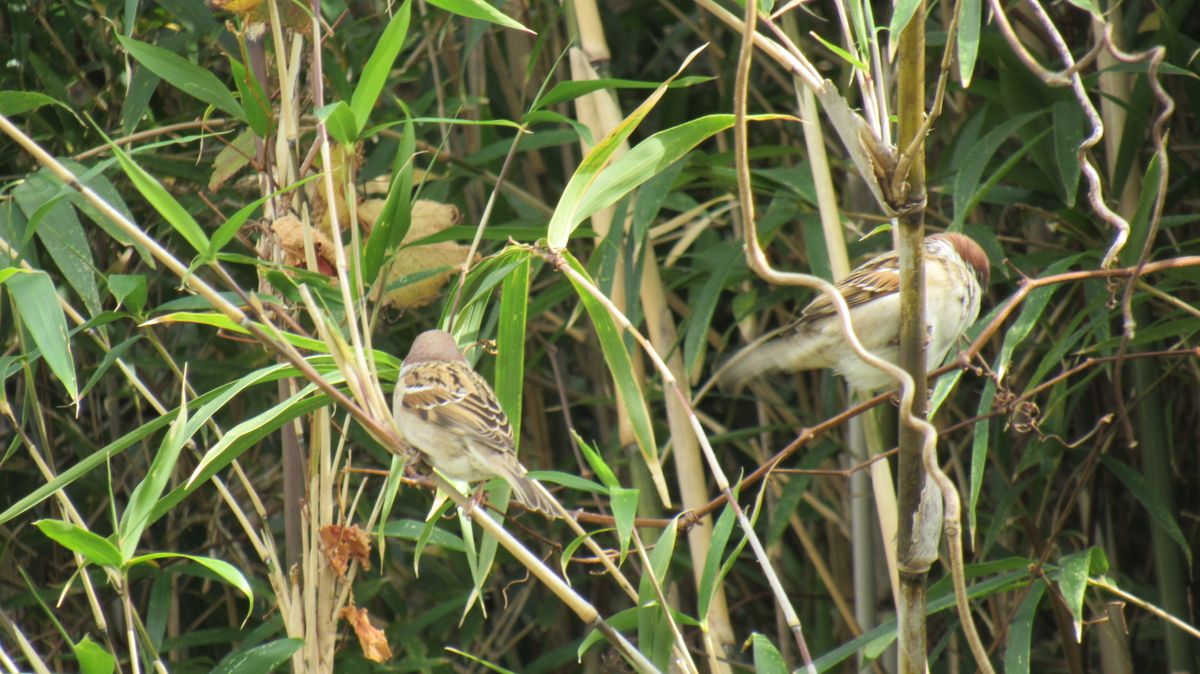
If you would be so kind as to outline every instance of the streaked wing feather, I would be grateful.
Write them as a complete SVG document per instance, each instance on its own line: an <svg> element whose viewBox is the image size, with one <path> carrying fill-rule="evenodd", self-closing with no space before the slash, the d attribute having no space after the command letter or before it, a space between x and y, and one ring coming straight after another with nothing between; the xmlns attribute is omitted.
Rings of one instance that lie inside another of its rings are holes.
<svg viewBox="0 0 1200 674"><path fill-rule="evenodd" d="M896 265L896 253L888 253L875 258L857 269L836 285L850 308L864 304L880 296L897 292L899 287L899 276ZM836 311L828 296L822 293L803 310L796 326L834 315Z"/></svg>
<svg viewBox="0 0 1200 674"><path fill-rule="evenodd" d="M421 368L408 372L405 378L405 392L402 403L405 408L427 421L437 424L480 442L498 452L513 452L512 430L508 419L485 380L479 375L464 365L446 363Z"/></svg>

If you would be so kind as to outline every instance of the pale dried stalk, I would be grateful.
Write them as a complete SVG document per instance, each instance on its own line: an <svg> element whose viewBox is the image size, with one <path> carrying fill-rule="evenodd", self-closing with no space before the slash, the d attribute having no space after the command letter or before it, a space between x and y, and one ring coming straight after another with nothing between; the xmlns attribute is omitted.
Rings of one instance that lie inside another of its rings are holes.
<svg viewBox="0 0 1200 674"><path fill-rule="evenodd" d="M39 654L17 624L13 622L5 612L0 607L0 624L9 630L24 655L29 666L38 674L52 674ZM17 671L14 664L5 652L5 663L11 671Z"/></svg>

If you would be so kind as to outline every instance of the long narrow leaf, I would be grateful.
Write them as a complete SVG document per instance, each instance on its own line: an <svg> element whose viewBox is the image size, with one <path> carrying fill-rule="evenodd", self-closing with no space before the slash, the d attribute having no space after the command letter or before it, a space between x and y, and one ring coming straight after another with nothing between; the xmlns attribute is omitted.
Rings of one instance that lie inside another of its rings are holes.
<svg viewBox="0 0 1200 674"><path fill-rule="evenodd" d="M105 140L124 171L134 185L156 211L199 253L205 253L210 246L209 241L203 230L192 216L159 181L133 161L124 150L105 135Z"/></svg>
<svg viewBox="0 0 1200 674"><path fill-rule="evenodd" d="M714 114L692 120L654 134L634 147L627 153L602 170L578 203L571 224L572 229L596 212L612 204L673 164L700 143L718 133L731 128L734 122L734 116L730 114ZM751 121L791 119L781 115L758 115L749 117Z"/></svg>
<svg viewBox="0 0 1200 674"><path fill-rule="evenodd" d="M59 520L40 520L34 523L46 536L71 551L79 554L92 563L111 568L120 568L123 561L119 551L110 541L94 533L70 523Z"/></svg>
<svg viewBox="0 0 1200 674"><path fill-rule="evenodd" d="M556 249L565 246L571 234L584 218L577 216L579 206L604 167L608 165L614 154L664 95L670 83L678 77L704 47L700 47L687 56L676 73L664 82L638 107L588 152L566 186L548 226L548 240L551 247Z"/></svg>
<svg viewBox="0 0 1200 674"><path fill-rule="evenodd" d="M429 4L447 11L467 18L483 20L502 26L519 30L532 34L536 33L515 20L509 17L482 0L428 0Z"/></svg>
<svg viewBox="0 0 1200 674"><path fill-rule="evenodd" d="M571 279L585 309L592 321L606 361L611 372L618 391L620 404L624 405L631 422L642 455L663 504L670 508L671 500L658 454L653 430L643 392L634 373L631 359L616 323L605 307L584 288ZM573 269L585 279L589 275L578 261L566 251L560 252Z"/></svg>
<svg viewBox="0 0 1200 674"><path fill-rule="evenodd" d="M365 128L371 111L378 99L393 65L406 39L410 23L411 9L411 0L405 0L392 17L368 59L350 101L350 107L357 122L356 134Z"/></svg>
<svg viewBox="0 0 1200 674"><path fill-rule="evenodd" d="M78 387L65 316L60 306L53 283L44 271L22 272L14 269L6 281L0 280L8 287L23 323L53 374L64 386L74 402L78 397Z"/></svg>
<svg viewBox="0 0 1200 674"><path fill-rule="evenodd" d="M1046 587L1045 582L1039 581L1032 585L1029 592L1019 606L1016 614L1007 628L1008 642L1004 656L1004 674L1029 674L1031 655L1030 651L1032 630L1037 607L1045 593Z"/></svg>
<svg viewBox="0 0 1200 674"><path fill-rule="evenodd" d="M117 39L135 60L180 90L241 120L246 121L246 114L230 90L211 72L166 49L128 37L117 35Z"/></svg>
<svg viewBox="0 0 1200 674"><path fill-rule="evenodd" d="M518 264L504 281L502 286L497 338L498 355L496 363L495 390L498 401L509 417L515 439L520 437L525 360L526 328L530 283L531 259L527 257Z"/></svg>
<svg viewBox="0 0 1200 674"><path fill-rule="evenodd" d="M145 476L134 489L117 528L117 539L123 558L131 558L135 552L152 509L164 490L174 471L180 453L189 438L185 435L188 419L186 402L181 402L178 413L172 422ZM182 387L181 401L186 399L186 387Z"/></svg>

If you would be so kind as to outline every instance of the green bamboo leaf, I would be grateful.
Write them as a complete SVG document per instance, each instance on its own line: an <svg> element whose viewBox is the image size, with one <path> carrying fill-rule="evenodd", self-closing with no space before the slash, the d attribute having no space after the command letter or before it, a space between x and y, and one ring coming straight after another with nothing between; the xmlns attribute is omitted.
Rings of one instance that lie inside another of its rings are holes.
<svg viewBox="0 0 1200 674"><path fill-rule="evenodd" d="M206 262L215 259L217 254L233 239L241 228L258 209L264 203L279 196L290 192L322 176L318 173L309 176L265 196L259 198L242 207L231 216L214 232L209 244L209 248L200 258Z"/></svg>
<svg viewBox="0 0 1200 674"><path fill-rule="evenodd" d="M305 645L302 639L286 638L258 645L229 654L212 670L210 674L267 674L275 670L290 659L292 655Z"/></svg>
<svg viewBox="0 0 1200 674"><path fill-rule="evenodd" d="M444 10L467 18L483 20L505 27L523 31L535 35L536 33L493 7L482 0L428 0L429 4L440 8Z"/></svg>
<svg viewBox="0 0 1200 674"><path fill-rule="evenodd" d="M706 273L703 284L689 287L688 305L691 311L686 322L683 351L686 372L695 372L703 358L707 345L706 339L728 278L738 266L739 261L743 255L741 243L732 242L698 253Z"/></svg>
<svg viewBox="0 0 1200 674"><path fill-rule="evenodd" d="M642 455L664 505L669 506L671 502L668 488L663 474L647 406L638 380L634 375L632 361L615 322L605 306L572 277L571 282L594 325L607 364L611 372L619 394L619 402L624 406L629 417ZM561 254L570 266L583 278L588 278L586 269L565 249Z"/></svg>
<svg viewBox="0 0 1200 674"><path fill-rule="evenodd" d="M64 198L69 191L46 170L28 176L12 191L13 197L29 220L25 227L35 233L70 287L77 293L91 314L99 314L101 306L95 272L96 266L85 230L69 200Z"/></svg>
<svg viewBox="0 0 1200 674"><path fill-rule="evenodd" d="M1020 313L1010 329L1005 332L1002 347L993 366L998 378L1003 380L1017 346L1023 343L1040 321L1041 317L1059 286L1044 286L1031 291L1024 302ZM1061 273L1069 268L1081 258L1082 254L1065 257L1048 266L1044 273L1050 275Z"/></svg>
<svg viewBox="0 0 1200 674"><path fill-rule="evenodd" d="M224 314L212 312L194 312L182 311L163 314L145 322L141 326L160 325L168 325L176 323L188 323L212 326L224 331L245 335L251 334L248 328L234 321ZM290 344L304 350L322 353L327 352L327 345L320 340L295 334L290 332L278 331L279 335ZM375 355L380 356L386 356L376 350Z"/></svg>
<svg viewBox="0 0 1200 674"><path fill-rule="evenodd" d="M788 674L789 670L779 651L766 635L755 632L750 638L755 669L758 674Z"/></svg>
<svg viewBox="0 0 1200 674"><path fill-rule="evenodd" d="M237 425L206 454L207 461L202 468L194 472L188 482L177 487L161 498L151 512L148 524L152 524L201 487L215 474L226 467L247 450L258 445L267 437L295 419L330 404L328 396L318 393L310 386L279 404ZM297 376L296 372L290 368L292 376Z"/></svg>
<svg viewBox="0 0 1200 674"><path fill-rule="evenodd" d="M983 174L991 160L999 149L1010 137L1027 124L1043 115L1041 110L1018 115L1001 123L972 145L970 151L962 155L962 164L952 167L955 172L952 194L953 194L954 220L949 229L960 232L963 222L973 206L987 192L979 188ZM1018 152L1023 155L1029 146L1025 145Z"/></svg>
<svg viewBox="0 0 1200 674"><path fill-rule="evenodd" d="M0 525L10 521L35 507L57 492L69 486L92 471L104 465L130 447L140 443L169 425L174 418L173 413L158 417L144 424L84 458L29 494L23 497L0 514ZM208 418L229 401L250 386L275 382L282 378L298 375L294 368L283 365L274 365L255 372L232 383L218 387L193 400L189 407L198 410L191 415L191 424L206 423Z"/></svg>
<svg viewBox="0 0 1200 674"><path fill-rule="evenodd" d="M123 567L123 559L118 549L108 540L85 529L64 521L44 519L34 523L42 533L52 540L73 552L78 553L91 563L115 569Z"/></svg>
<svg viewBox="0 0 1200 674"><path fill-rule="evenodd" d="M270 103L262 87L251 70L247 68L240 62L230 56L228 60L243 107L245 111L248 123L254 134L261 138L268 138L274 131L274 120Z"/></svg>
<svg viewBox="0 0 1200 674"><path fill-rule="evenodd" d="M1153 154L1150 159L1143 177L1137 205L1133 217L1129 219L1130 228L1129 237L1125 246L1118 257L1121 265L1128 266L1134 265L1140 255L1151 229L1151 217L1158 194L1158 184L1162 168L1158 159L1158 154Z"/></svg>
<svg viewBox="0 0 1200 674"><path fill-rule="evenodd" d="M888 28L890 38L894 43L899 40L901 34L916 13L921 3L920 0L896 0L893 4L893 15Z"/></svg>
<svg viewBox="0 0 1200 674"><path fill-rule="evenodd" d="M143 339L143 335L135 335L106 350L103 358L101 362L95 369L79 393L81 399L87 396L88 392L99 382L117 360L123 356L125 351L135 343Z"/></svg>
<svg viewBox="0 0 1200 674"><path fill-rule="evenodd" d="M59 304L59 299L53 283L44 271L26 272L13 268L6 280L0 279L8 288L13 298L17 313L21 316L23 323L53 374L63 385L73 401L78 400L78 387L65 316Z"/></svg>
<svg viewBox="0 0 1200 674"><path fill-rule="evenodd" d="M1107 560L1101 548L1093 547L1063 557L1059 562L1059 571L1056 578L1064 601L1071 613L1073 621L1074 635L1077 642L1082 641L1083 603L1088 579L1091 574L1102 575L1108 568Z"/></svg>
<svg viewBox="0 0 1200 674"><path fill-rule="evenodd" d="M447 646L446 651L460 656L470 661L480 665L487 670L496 674L518 674L512 670L503 667L493 662L459 649Z"/></svg>
<svg viewBox="0 0 1200 674"><path fill-rule="evenodd" d="M125 450L143 440L167 425L169 418L160 417L138 428L90 455L51 480L20 499L0 514L0 525L8 522L32 509L60 490L71 484Z"/></svg>
<svg viewBox="0 0 1200 674"><path fill-rule="evenodd" d="M982 15L982 0L962 0L959 15L957 43L957 63L959 78L963 89L969 88L978 56Z"/></svg>
<svg viewBox="0 0 1200 674"><path fill-rule="evenodd" d="M386 525L390 524L389 519L402 483L404 470L407 461L405 457L393 453L387 477L381 494L382 500L376 532L376 536L380 539L377 543L381 566L384 560L385 548L382 539L385 535Z"/></svg>
<svg viewBox="0 0 1200 674"><path fill-rule="evenodd" d="M701 622L706 622L710 605L715 592L723 577L723 567L722 560L736 521L736 515L731 506L726 505L723 509L714 526L702 573L698 591L697 614Z"/></svg>
<svg viewBox="0 0 1200 674"><path fill-rule="evenodd" d="M1031 585L1028 593L1022 601L1008 628L1008 641L1004 657L1004 674L1030 674L1031 641L1032 629L1038 606L1046 590L1046 584L1039 580Z"/></svg>
<svg viewBox="0 0 1200 674"><path fill-rule="evenodd" d="M495 389L498 401L509 417L515 439L520 437L525 360L527 317L530 283L531 260L527 255L505 279L502 286L497 335L498 356L496 362Z"/></svg>
<svg viewBox="0 0 1200 674"><path fill-rule="evenodd" d="M124 171L134 185L156 211L199 253L205 253L210 245L207 237L200 226L191 215L160 182L131 159L126 152L105 135L105 140Z"/></svg>
<svg viewBox="0 0 1200 674"><path fill-rule="evenodd" d="M228 88L211 72L166 49L117 34L117 39L135 60L180 90L242 121L247 121L246 113Z"/></svg>
<svg viewBox="0 0 1200 674"><path fill-rule="evenodd" d="M638 617L641 610L638 606L620 611L610 617L605 621L614 629L620 631L629 629L637 625ZM598 631L593 629L582 641L576 650L577 657L581 662L585 653L595 644L605 641L605 637Z"/></svg>
<svg viewBox="0 0 1200 674"><path fill-rule="evenodd" d="M153 269L157 264L146 248L139 242L134 241L126 232L118 227L108 216L103 214L80 193L64 184L46 168L38 173L44 175L55 184L58 190L65 194L75 208L103 229L105 233L123 246L133 246L147 265ZM75 174L79 182L90 189L129 221L135 220L122 195L104 173L110 165L110 161L100 162L90 167L69 158L60 157L58 161Z"/></svg>
<svg viewBox="0 0 1200 674"><path fill-rule="evenodd" d="M848 64L860 71L867 72L870 70L866 63L849 52L834 43L827 40L819 34L815 32L810 32L810 36L814 38Z"/></svg>
<svg viewBox="0 0 1200 674"><path fill-rule="evenodd" d="M977 409L980 421L974 425L970 466L970 482L967 513L969 536L973 548L977 535L977 510L989 452L991 424L989 417L997 389L994 379L986 378Z"/></svg>
<svg viewBox="0 0 1200 674"><path fill-rule="evenodd" d="M620 487L614 487L609 490L610 501L620 548L620 559L618 565L624 562L628 551L637 512L639 490Z"/></svg>
<svg viewBox="0 0 1200 674"><path fill-rule="evenodd" d="M410 23L411 9L411 2L406 0L395 12L371 53L351 97L350 106L357 126L356 135L364 128L386 82L392 67L406 39Z"/></svg>
<svg viewBox="0 0 1200 674"><path fill-rule="evenodd" d="M436 525L446 511L453 505L453 501L445 498L435 510L431 510L423 526L414 542L413 561L413 567L414 575L419 577L419 562L425 547L436 540L436 532L441 531ZM459 537L454 535L455 540L459 541L461 547L454 550L466 556L468 552L468 544ZM470 549L473 550L473 544Z"/></svg>
<svg viewBox="0 0 1200 674"><path fill-rule="evenodd" d="M660 581L665 580L668 576L670 568L670 562L674 553L678 530L678 519L673 517L663 530L653 547L650 558L654 574ZM649 578L643 575L640 581L639 593L645 599L650 600L654 599L653 590L649 585Z"/></svg>
<svg viewBox="0 0 1200 674"><path fill-rule="evenodd" d="M0 90L0 114L10 117L32 111L47 105L56 106L74 113L70 107L50 96L37 91Z"/></svg>
<svg viewBox="0 0 1200 674"><path fill-rule="evenodd" d="M572 427L570 432L580 447L586 461L604 486L609 490L620 488L620 483L615 473L604 460L601 454L597 451L578 434Z"/></svg>
<svg viewBox="0 0 1200 674"><path fill-rule="evenodd" d="M614 154L628 138L665 93L667 88L701 51L702 47L687 56L677 71L650 94L645 101L619 124L587 153L565 187L548 226L548 239L550 247L557 249L565 246L572 233L584 218L576 216L580 204L601 172L610 162Z"/></svg>
<svg viewBox="0 0 1200 674"><path fill-rule="evenodd" d="M1119 460L1107 455L1102 455L1101 459L1104 465L1119 478L1122 483L1137 499L1147 511L1155 523L1179 545L1190 567L1192 563L1192 549L1173 514L1163 501L1161 491L1153 487L1143 474Z"/></svg>
<svg viewBox="0 0 1200 674"><path fill-rule="evenodd" d="M353 112L348 104L344 101L337 101L316 109L314 113L318 120L324 122L329 135L341 145L352 146L358 139L359 128Z"/></svg>
<svg viewBox="0 0 1200 674"><path fill-rule="evenodd" d="M655 663L659 665L663 671L667 671L673 642L669 624L661 612L671 608L659 605L652 583L651 574L647 573L641 576L639 583L638 643L643 651ZM675 549L677 538L677 519L672 519L654 544L650 554L650 563L654 578L665 588L670 570L670 561Z"/></svg>
<svg viewBox="0 0 1200 674"><path fill-rule="evenodd" d="M814 661L819 672L833 671L837 664L860 653L873 657L885 650L895 639L897 621L893 618L862 635L823 654ZM1018 589L1028 584L1030 578L1029 569L1029 560L1024 558L1011 558L996 565L992 572L1000 571L999 575L978 581L968 586L968 595L972 600ZM936 586L930 590L926 616L953 608L955 600L952 588L946 583L940 592L935 592ZM974 577L980 572L979 565L967 565L967 577Z"/></svg>
<svg viewBox="0 0 1200 674"><path fill-rule="evenodd" d="M600 210L611 205L673 164L699 144L714 135L732 127L735 116L728 114L715 114L698 118L654 134L640 143L610 165L603 169L580 199L570 225L572 230L584 220ZM752 121L792 119L781 115L755 115L748 118Z"/></svg>
<svg viewBox="0 0 1200 674"><path fill-rule="evenodd" d="M1085 122L1082 111L1075 102L1057 101L1052 106L1054 157L1059 173L1064 201L1067 206L1072 208L1075 204L1081 170L1077 155L1077 151L1085 136L1084 127Z"/></svg>
<svg viewBox="0 0 1200 674"><path fill-rule="evenodd" d="M131 558L136 550L153 508L164 490L174 471L181 450L190 437L186 434L188 418L186 402L186 387L181 387L181 401L178 413L172 422L146 475L137 485L130 496L129 502L117 526L117 540L123 557Z"/></svg>
<svg viewBox="0 0 1200 674"><path fill-rule="evenodd" d="M602 78L593 80L574 80L557 83L552 89L533 103L530 107L530 113L561 103L576 99L596 91L610 89L634 89L643 88L652 89L662 85L658 82L612 78ZM686 76L677 79L669 84L668 88L682 88L716 79L708 76Z"/></svg>
<svg viewBox="0 0 1200 674"><path fill-rule="evenodd" d="M426 522L408 519L403 520L393 520L382 524L380 528L382 535L412 541L420 540L425 533ZM462 552L466 549L461 538L435 526L427 539L428 543L453 552Z"/></svg>
<svg viewBox="0 0 1200 674"><path fill-rule="evenodd" d="M315 385L310 383L285 400L250 418L236 425L223 435L219 441L209 448L183 486L190 489L198 483L206 480L218 471L228 465L244 447L240 445L239 440L264 428L279 427L284 419L292 415L298 405L311 397L316 390ZM218 406L229 399L224 395L201 409L202 414L214 412ZM259 371L240 380L244 388L262 377L265 372ZM332 384L340 383L340 377L330 374L329 379Z"/></svg>
<svg viewBox="0 0 1200 674"><path fill-rule="evenodd" d="M371 282L375 282L384 263L403 241L411 226L412 205L413 161L415 153L415 136L414 123L405 110L404 133L398 145L392 165L392 177L385 203L367 240L364 256L364 277Z"/></svg>
<svg viewBox="0 0 1200 674"><path fill-rule="evenodd" d="M550 470L531 470L529 473L531 477L543 482L548 482L561 485L573 490L603 495L607 493L608 488L601 484L581 477L572 473Z"/></svg>
<svg viewBox="0 0 1200 674"><path fill-rule="evenodd" d="M148 292L146 278L144 274L110 274L107 279L107 286L109 291L117 301L118 308L125 304L134 315L141 315L145 307L148 297Z"/></svg>
<svg viewBox="0 0 1200 674"><path fill-rule="evenodd" d="M222 560L210 557L169 552L156 552L137 556L129 559L128 566L164 559L186 559L203 567L214 574L221 580L238 590L248 599L247 613L243 621L248 620L253 613L254 598L253 591L248 581L242 572L232 565Z"/></svg>
<svg viewBox="0 0 1200 674"><path fill-rule="evenodd" d="M116 660L104 647L92 640L89 636L85 635L83 639L76 643L72 643L72 651L78 662L81 674L110 674L115 671Z"/></svg>

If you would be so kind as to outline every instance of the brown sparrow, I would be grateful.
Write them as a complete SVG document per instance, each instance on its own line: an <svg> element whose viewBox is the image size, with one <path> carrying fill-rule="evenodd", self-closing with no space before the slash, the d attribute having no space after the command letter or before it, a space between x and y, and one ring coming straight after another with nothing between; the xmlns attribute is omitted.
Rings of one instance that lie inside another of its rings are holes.
<svg viewBox="0 0 1200 674"><path fill-rule="evenodd" d="M526 469L518 462L510 423L489 384L468 365L450 333L439 330L428 330L417 337L403 362L393 400L393 414L406 441L422 453L427 462L450 478L471 482L503 477L512 487L514 498L529 508L551 514L555 512L551 498L542 486L526 476Z"/></svg>
<svg viewBox="0 0 1200 674"><path fill-rule="evenodd" d="M822 293L806 307L796 321L781 330L779 336L761 345L748 347L731 359L720 377L722 384L738 387L768 371L779 370L796 371L831 367L846 379L853 389L864 392L895 386L895 382L889 374L866 363L852 349L842 333L836 310L827 296ZM967 236L957 233L939 233L927 237L924 242L927 337L927 364L930 370L941 364L951 346L977 318L981 302L982 289L986 288L990 273L989 261L981 247ZM862 344L868 351L893 364L899 361L899 258L895 251L876 256L856 269L836 285L847 303L853 328Z"/></svg>

